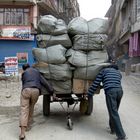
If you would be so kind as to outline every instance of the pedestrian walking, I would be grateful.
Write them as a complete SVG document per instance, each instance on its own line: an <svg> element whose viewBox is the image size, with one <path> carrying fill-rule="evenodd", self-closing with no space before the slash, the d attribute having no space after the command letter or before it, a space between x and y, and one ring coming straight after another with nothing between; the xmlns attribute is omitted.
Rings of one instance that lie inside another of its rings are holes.
<svg viewBox="0 0 140 140"><path fill-rule="evenodd" d="M30 128L30 126L33 120L33 117L34 107L38 99L39 95L41 95L41 87L44 86L47 90L48 92L52 94L53 93L53 89L43 76L42 76L38 70L32 67L31 68L29 64L24 64L22 67L23 71L21 79L22 81L22 88L20 100L20 116L19 125L21 130L20 134L19 139L22 140L25 138L25 131Z"/></svg>
<svg viewBox="0 0 140 140"><path fill-rule="evenodd" d="M114 64L111 65L101 70L94 81L92 85L89 87L88 92L88 98L92 97L94 94L96 90L100 85L101 81L103 85L102 85L105 92L106 99L106 103L109 115L109 123L110 129L112 134L116 132L117 140L124 140L126 139L126 135L123 129L119 115L118 111L123 94L123 90L121 84L121 80L122 76L119 70L118 71L118 66Z"/></svg>

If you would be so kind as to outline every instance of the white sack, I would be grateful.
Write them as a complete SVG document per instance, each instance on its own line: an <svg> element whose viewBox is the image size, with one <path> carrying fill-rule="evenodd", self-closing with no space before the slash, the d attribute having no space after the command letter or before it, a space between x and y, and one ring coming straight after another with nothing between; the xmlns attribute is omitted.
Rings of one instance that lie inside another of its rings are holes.
<svg viewBox="0 0 140 140"><path fill-rule="evenodd" d="M84 67L94 65L101 63L107 62L108 58L107 53L106 51L91 51L87 53L82 51L78 51L71 49L69 49L66 54L66 57L68 57L68 62L77 67Z"/></svg>
<svg viewBox="0 0 140 140"><path fill-rule="evenodd" d="M45 49L43 48L33 48L32 52L33 54L33 55L38 62L43 62L55 64L60 64L65 62L66 60L65 55L66 51L66 47L65 49L62 45L54 45L56 46L52 46Z"/></svg>
<svg viewBox="0 0 140 140"><path fill-rule="evenodd" d="M71 94L72 90L72 87L71 80L64 81L60 81L50 80L47 79L49 83L51 83L52 86L54 90L54 94ZM41 91L42 95L46 95L47 93L49 96L50 92L49 94L48 91L46 89L42 87Z"/></svg>
<svg viewBox="0 0 140 140"><path fill-rule="evenodd" d="M87 34L83 35L75 35L73 39L73 44L72 48L76 50L81 50L85 51L94 50L103 50L105 42L107 41L107 35L103 34Z"/></svg>
<svg viewBox="0 0 140 140"><path fill-rule="evenodd" d="M39 34L40 33L55 35L59 35L67 33L67 26L64 21L65 20L55 18L54 16L50 15L45 15L40 18L37 28Z"/></svg>
<svg viewBox="0 0 140 140"><path fill-rule="evenodd" d="M80 17L75 17L77 18L74 18L69 22L68 27L68 33L72 35L81 34L89 33L88 32L88 26L87 22L84 18Z"/></svg>
<svg viewBox="0 0 140 140"><path fill-rule="evenodd" d="M59 81L51 80L51 83L54 89L54 94L71 94L72 89L72 85L71 80L63 81Z"/></svg>
<svg viewBox="0 0 140 140"><path fill-rule="evenodd" d="M76 70L74 72L74 78L77 79L90 80L94 80L99 72L101 72L99 71L105 67L110 65L110 63L100 63L102 64L98 64L93 66L86 67L82 67L76 68Z"/></svg>
<svg viewBox="0 0 140 140"><path fill-rule="evenodd" d="M91 33L98 34L107 34L108 29L109 25L109 23L108 19L94 18L88 21L89 32Z"/></svg>
<svg viewBox="0 0 140 140"><path fill-rule="evenodd" d="M96 18L90 19L92 20L87 21L81 17L77 17L73 19L69 22L68 27L68 33L72 35L85 34L98 34L96 33L102 34L106 34L108 29L109 23L107 19Z"/></svg>
<svg viewBox="0 0 140 140"><path fill-rule="evenodd" d="M51 46L60 44L65 47L68 48L70 48L72 45L71 41L68 35L69 34L64 34L55 36L51 35L39 34L36 36L37 42L37 44L39 48L45 48Z"/></svg>
<svg viewBox="0 0 140 140"><path fill-rule="evenodd" d="M72 72L71 68L69 64L61 64L57 65L49 64L47 66L43 65L45 66L41 65L36 65L35 68L39 70L44 76L44 77L48 79L59 80L67 80L72 78Z"/></svg>

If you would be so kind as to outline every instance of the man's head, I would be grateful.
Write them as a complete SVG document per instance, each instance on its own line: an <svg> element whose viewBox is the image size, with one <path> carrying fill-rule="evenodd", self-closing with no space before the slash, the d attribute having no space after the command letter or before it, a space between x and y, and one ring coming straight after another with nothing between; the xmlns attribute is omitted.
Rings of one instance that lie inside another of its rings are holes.
<svg viewBox="0 0 140 140"><path fill-rule="evenodd" d="M30 67L30 66L27 62L27 64L22 65L22 68L25 72L26 69Z"/></svg>
<svg viewBox="0 0 140 140"><path fill-rule="evenodd" d="M119 69L117 65L116 64L112 64L107 67L109 68L113 68L117 70Z"/></svg>

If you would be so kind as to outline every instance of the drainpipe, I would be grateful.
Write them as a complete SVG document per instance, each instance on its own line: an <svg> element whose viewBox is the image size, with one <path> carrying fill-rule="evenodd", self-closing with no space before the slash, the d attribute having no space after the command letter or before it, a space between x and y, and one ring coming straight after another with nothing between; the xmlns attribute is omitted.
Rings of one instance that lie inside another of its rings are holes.
<svg viewBox="0 0 140 140"><path fill-rule="evenodd" d="M37 21L38 13L38 9L37 5L34 5L33 8L33 22L34 28L37 28Z"/></svg>

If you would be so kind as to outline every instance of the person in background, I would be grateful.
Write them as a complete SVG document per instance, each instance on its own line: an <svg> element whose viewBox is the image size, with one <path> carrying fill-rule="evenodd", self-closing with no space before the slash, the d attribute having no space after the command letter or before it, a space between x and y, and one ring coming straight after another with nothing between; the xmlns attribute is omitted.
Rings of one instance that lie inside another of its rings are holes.
<svg viewBox="0 0 140 140"><path fill-rule="evenodd" d="M30 128L30 124L32 123L33 119L33 117L34 107L38 99L39 95L41 95L40 90L41 92L41 87L44 86L51 95L53 93L53 89L49 83L46 80L40 73L38 70L32 67L31 68L29 64L24 64L22 67L23 71L21 79L22 81L22 88L20 100L20 114L19 125L21 130L19 138L21 140L25 139L25 131Z"/></svg>
<svg viewBox="0 0 140 140"><path fill-rule="evenodd" d="M106 99L106 103L109 115L109 124L111 132L111 134L116 133L117 139L118 140L123 140L127 139L127 138L122 126L118 111L123 94L123 90L121 84L121 80L122 76L119 70L118 71L118 66L114 64L111 64L111 65L101 70L97 76L92 85L89 87L88 92L88 98L92 97L94 94L96 90L102 81L103 88L105 92Z"/></svg>

